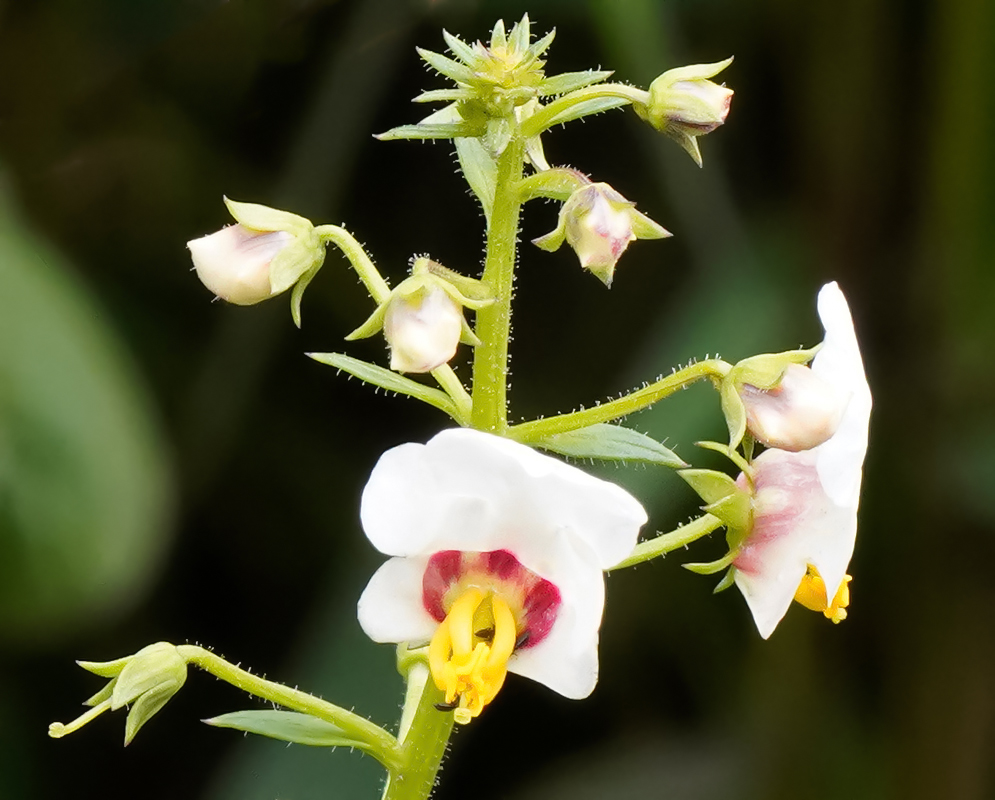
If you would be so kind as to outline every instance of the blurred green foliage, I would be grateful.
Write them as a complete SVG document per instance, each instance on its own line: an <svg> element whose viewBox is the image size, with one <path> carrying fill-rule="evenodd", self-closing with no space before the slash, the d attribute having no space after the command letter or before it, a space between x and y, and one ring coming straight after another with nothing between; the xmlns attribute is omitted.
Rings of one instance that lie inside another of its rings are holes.
<svg viewBox="0 0 995 800"><path fill-rule="evenodd" d="M196 675L124 752L123 719L110 716L58 743L44 738L48 721L70 718L92 688L71 660L115 658L159 639L204 641L244 664L390 722L401 700L391 649L364 640L353 604L379 559L358 531L358 491L380 451L400 441L425 439L446 423L434 410L373 393L300 355L334 349L372 305L333 255L304 300L304 330L293 330L283 299L255 309L222 308L191 276L183 243L227 223L220 195L281 206L320 222L347 223L396 283L414 252L472 273L481 260L482 218L460 184L448 146L376 142L368 135L418 118L408 99L442 83L417 66L414 45L441 48L441 26L470 40L528 10L538 30L558 27L549 58L555 72L601 66L641 86L670 66L737 56L724 77L736 92L728 125L701 141L705 168L618 111L546 136L546 156L606 180L677 235L666 242L635 242L624 255L611 292L579 270L571 252L521 251L511 407L522 418L594 402L706 353L731 358L818 341L813 295L823 282L838 278L852 304L875 399L850 617L841 627L794 609L768 643L758 639L741 598L679 568L681 554L610 579L600 683L591 700L573 704L523 680L512 680L487 714L456 737L437 798L495 798L869 798L983 800L995 793L995 624L992 387L995 177L986 144L995 137L995 5L983 0L788 2L784 0L534 0L183 0L21 0L0 5L0 75L0 138L11 194L0 209L0 636L0 797L25 798L189 797L250 800L378 797L375 762L351 753L308 750L208 729L196 720L246 706L243 696ZM629 421L698 465L715 465L692 441L723 435L716 397L698 386ZM689 490L663 469L610 467L602 473L632 487L663 531L695 513ZM557 211L551 204L527 210L522 241L550 230ZM385 364L382 342L372 338L348 352ZM690 561L721 554L717 542L699 544Z"/></svg>

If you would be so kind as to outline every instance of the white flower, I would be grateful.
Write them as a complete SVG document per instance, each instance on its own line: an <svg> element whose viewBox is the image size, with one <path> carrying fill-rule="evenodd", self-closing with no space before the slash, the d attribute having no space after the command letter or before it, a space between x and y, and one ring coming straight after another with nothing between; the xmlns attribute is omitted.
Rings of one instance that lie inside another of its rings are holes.
<svg viewBox="0 0 995 800"><path fill-rule="evenodd" d="M455 709L457 722L468 722L497 694L507 670L531 678L570 698L584 698L595 688L598 672L597 646L604 601L603 571L630 554L646 516L639 502L622 489L511 441L469 429L444 430L426 444L404 444L385 453L378 462L362 495L361 520L368 538L380 551L393 557L375 573L359 601L358 616L364 631L376 642L430 643L429 658L434 681Z"/></svg>
<svg viewBox="0 0 995 800"><path fill-rule="evenodd" d="M444 364L454 357L463 332L464 318L460 306L441 288L430 286L421 291L409 296L399 294L392 297L386 309L383 326L385 337L391 349L391 369L401 372L426 373Z"/></svg>
<svg viewBox="0 0 995 800"><path fill-rule="evenodd" d="M838 622L845 617L848 598L847 566L853 553L863 460L866 452L871 398L847 302L835 282L824 286L818 296L818 311L826 331L825 343L813 361L811 371L849 399L835 433L821 445L798 453L771 448L754 460L753 524L733 562L736 583L746 599L762 637L768 638L794 599Z"/></svg>
<svg viewBox="0 0 995 800"><path fill-rule="evenodd" d="M188 246L198 277L204 285L222 299L238 305L252 305L269 298L273 293L270 280L270 263L293 239L292 235L284 231L266 232L251 230L240 224L235 224L209 235L189 242Z"/></svg>

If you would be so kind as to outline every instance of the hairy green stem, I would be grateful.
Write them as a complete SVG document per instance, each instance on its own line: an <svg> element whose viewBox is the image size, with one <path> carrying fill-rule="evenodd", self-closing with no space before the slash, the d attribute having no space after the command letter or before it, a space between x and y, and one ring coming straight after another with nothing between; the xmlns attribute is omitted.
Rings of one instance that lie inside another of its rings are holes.
<svg viewBox="0 0 995 800"><path fill-rule="evenodd" d="M389 769L397 769L400 765L401 752L397 740L385 730L363 717L345 709L301 691L261 678L228 662L219 656L201 647L193 645L178 645L176 651L186 661L197 666L218 678L251 694L289 709L305 713L333 724L341 729L349 736L371 744L370 752Z"/></svg>
<svg viewBox="0 0 995 800"><path fill-rule="evenodd" d="M631 555L608 570L612 571L637 565L685 546L712 532L724 524L719 518L709 514L705 515L668 533L662 534L650 540L638 543Z"/></svg>
<svg viewBox="0 0 995 800"><path fill-rule="evenodd" d="M324 244L333 243L340 249L349 261L374 300L378 305L386 301L390 293L390 287L380 274L373 262L363 247L345 228L329 224L318 226L314 229Z"/></svg>
<svg viewBox="0 0 995 800"><path fill-rule="evenodd" d="M494 202L487 234L486 260L482 278L496 298L495 302L476 312L476 333L482 343L474 349L472 427L501 435L507 431L507 380L508 348L511 326L511 306L521 201L517 189L522 176L524 161L524 139L514 134L498 160Z"/></svg>
<svg viewBox="0 0 995 800"><path fill-rule="evenodd" d="M436 687L430 676L428 665L422 660L416 660L408 667L406 678L408 685L400 732L401 757L399 767L392 768L383 795L383 800L426 800L431 792L454 725L453 712L441 711L434 704L444 702L444 693Z"/></svg>
<svg viewBox="0 0 995 800"><path fill-rule="evenodd" d="M707 359L691 365L620 398L579 411L518 424L508 428L507 435L519 442L528 443L538 441L553 435L580 429L598 423L610 422L645 408L701 379L719 380L729 372L731 365L719 359Z"/></svg>

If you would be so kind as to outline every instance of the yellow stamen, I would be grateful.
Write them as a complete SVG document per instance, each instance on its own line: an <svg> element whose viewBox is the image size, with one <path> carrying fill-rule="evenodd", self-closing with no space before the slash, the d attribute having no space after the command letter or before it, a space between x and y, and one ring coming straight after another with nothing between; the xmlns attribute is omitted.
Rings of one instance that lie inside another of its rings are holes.
<svg viewBox="0 0 995 800"><path fill-rule="evenodd" d="M847 617L846 609L849 604L849 583L852 579L850 575L845 575L832 602L828 604L825 584L818 571L814 566L810 564L798 587L794 599L807 608L821 612L829 619L838 624Z"/></svg>
<svg viewBox="0 0 995 800"><path fill-rule="evenodd" d="M463 725L480 714L486 704L492 701L503 684L507 671L507 662L514 650L517 633L515 618L506 601L497 594L484 595L479 589L469 588L453 603L446 618L439 626L429 645L429 664L436 686L445 693L446 704L459 703L454 710L455 720Z"/></svg>

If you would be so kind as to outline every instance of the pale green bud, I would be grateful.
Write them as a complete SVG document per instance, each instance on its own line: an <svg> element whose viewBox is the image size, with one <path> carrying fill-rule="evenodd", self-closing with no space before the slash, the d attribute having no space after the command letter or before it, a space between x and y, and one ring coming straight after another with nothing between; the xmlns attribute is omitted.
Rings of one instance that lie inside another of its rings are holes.
<svg viewBox="0 0 995 800"><path fill-rule="evenodd" d="M634 105L637 113L654 127L677 141L689 154L700 167L702 163L697 137L708 133L724 123L729 111L733 91L709 80L732 63L731 58L712 64L692 65L667 71L653 81L649 88L649 99L646 106Z"/></svg>
<svg viewBox="0 0 995 800"><path fill-rule="evenodd" d="M111 679L107 686L84 703L91 709L69 724L53 723L49 729L49 736L59 738L78 729L105 711L131 706L126 721L125 744L129 744L138 731L184 685L187 674L187 664L174 645L164 642L147 646L131 656L108 662L78 662L81 667L99 676Z"/></svg>

